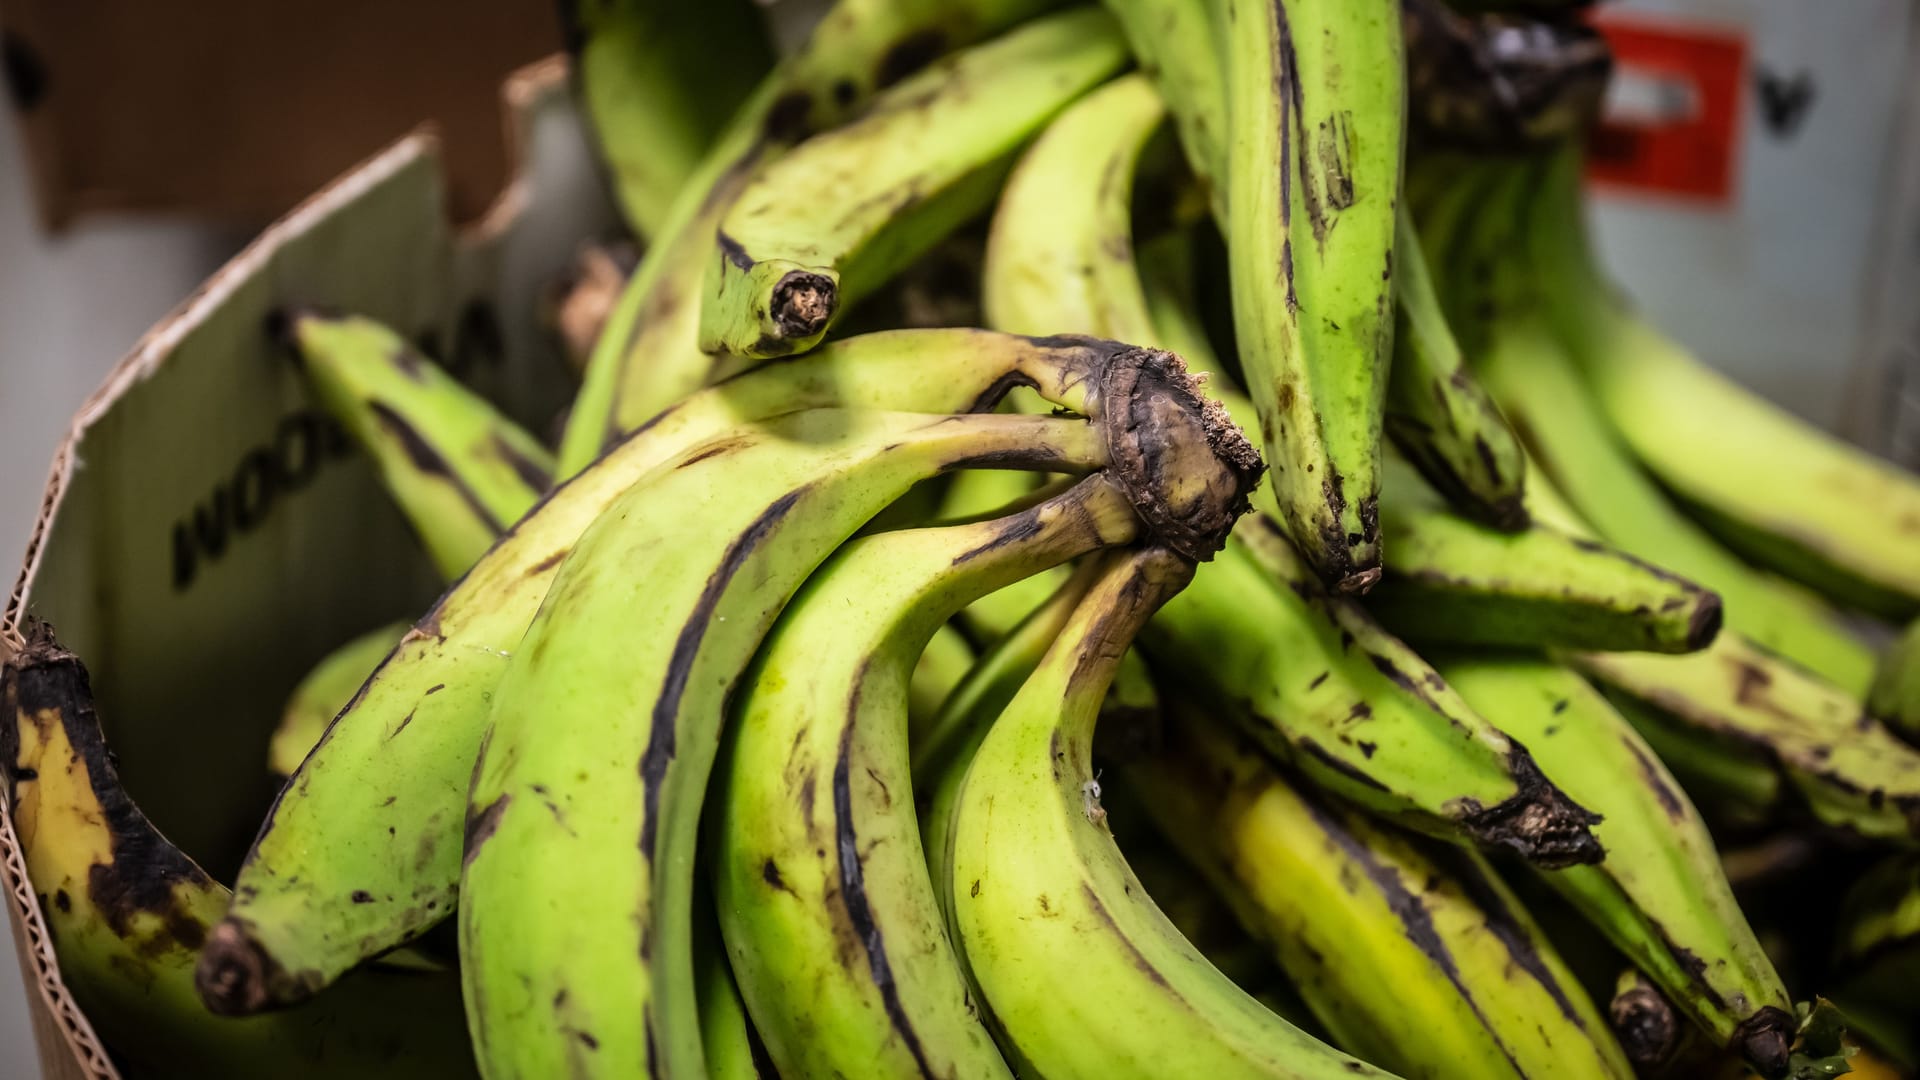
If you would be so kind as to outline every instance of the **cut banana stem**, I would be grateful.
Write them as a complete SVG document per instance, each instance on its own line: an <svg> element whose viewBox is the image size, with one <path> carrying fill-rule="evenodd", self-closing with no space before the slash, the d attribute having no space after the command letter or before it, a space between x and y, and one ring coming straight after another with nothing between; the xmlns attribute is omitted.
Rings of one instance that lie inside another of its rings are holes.
<svg viewBox="0 0 1920 1080"><path fill-rule="evenodd" d="M1717 592L1724 602L1727 626L1861 696L1871 677L1873 654L1820 599L1800 587L1755 570L1735 557L1680 513L1628 453L1547 318L1560 304L1545 305L1541 283L1547 269L1537 272L1512 257L1540 227L1528 227L1522 202L1533 191L1532 176L1522 169L1493 172L1465 238L1450 261L1452 276L1462 289L1485 282L1487 292L1462 296L1457 317L1474 321L1476 370L1526 444L1534 461L1582 515L1608 541Z"/></svg>
<svg viewBox="0 0 1920 1080"><path fill-rule="evenodd" d="M944 418L902 413L811 410L739 431L692 451L623 494L580 536L502 678L469 794L459 910L462 975L477 1054L491 1075L545 1076L566 1072L584 1041L593 1045L591 1075L702 1074L703 1066L690 946L692 873L702 803L731 694L781 607L819 562L877 511L925 478L979 461L1063 471L1109 464L1104 429L1080 419L989 415Z"/></svg>
<svg viewBox="0 0 1920 1080"><path fill-rule="evenodd" d="M660 231L675 198L694 177L708 149L774 61L761 15L750 0L709 0L700 4L660 3L655 0L565 0L559 6L571 59L572 84L601 160L609 172L612 192L628 225L643 239Z"/></svg>
<svg viewBox="0 0 1920 1080"><path fill-rule="evenodd" d="M1227 227L1235 325L1247 388L1258 410L1269 466L1287 530L1321 578L1343 592L1365 592L1379 577L1378 495L1383 406L1394 332L1393 250L1401 174L1405 90L1398 5L1392 0L1219 0L1228 94Z"/></svg>
<svg viewBox="0 0 1920 1080"><path fill-rule="evenodd" d="M737 712L717 782L722 793L714 828L714 886L728 948L754 1019L778 1068L785 1075L1009 1075L988 1033L976 1019L927 871L913 806L905 709L909 668L931 632L970 600L998 586L1102 546L1134 540L1139 526L1124 491L1098 474L1044 504L989 522L879 534L851 542L812 575L786 611L755 661L752 685ZM858 931L857 962L844 963L845 927Z"/></svg>
<svg viewBox="0 0 1920 1080"><path fill-rule="evenodd" d="M1868 699L1869 710L1910 743L1920 745L1920 620L1915 620L1882 655Z"/></svg>
<svg viewBox="0 0 1920 1080"><path fill-rule="evenodd" d="M327 655L295 686L269 744L269 769L276 777L290 777L317 743L335 716L345 708L370 674L383 662L409 628L404 622L378 628L356 637Z"/></svg>
<svg viewBox="0 0 1920 1080"><path fill-rule="evenodd" d="M1549 661L1512 655L1439 657L1436 667L1471 705L1527 744L1537 760L1573 798L1601 816L1593 831L1606 852L1605 861L1542 875L1710 1035L1713 1042L1743 1056L1766 1076L1783 1076L1795 1024L1790 999L1733 895L1704 822L1648 746L1600 694L1575 673Z"/></svg>
<svg viewBox="0 0 1920 1080"><path fill-rule="evenodd" d="M445 973L384 966L359 974L319 1000L274 1015L235 1020L209 1015L194 991L194 970L201 946L227 906L229 892L154 828L123 788L99 722L85 667L54 640L50 626L29 622L25 647L8 659L0 678L0 777L19 840L23 869L40 905L65 986L122 1069L145 1076L456 1077L475 1075L452 978Z"/></svg>
<svg viewBox="0 0 1920 1080"><path fill-rule="evenodd" d="M1718 595L1603 543L1539 524L1519 532L1507 533L1455 514L1404 464L1389 459L1385 488L1389 502L1382 521L1383 544L1392 568L1366 600L1367 609L1395 633L1413 642L1527 648L1553 647L1680 653L1705 648L1719 632L1723 613Z"/></svg>
<svg viewBox="0 0 1920 1080"><path fill-rule="evenodd" d="M562 479L578 473L608 448L710 380L716 362L698 347L700 296L717 227L755 170L809 133L833 127L867 105L873 93L912 74L948 50L979 40L1058 4L1060 0L842 0L823 17L801 48L755 89L685 183L610 316L572 408L559 450L557 476Z"/></svg>
<svg viewBox="0 0 1920 1080"><path fill-rule="evenodd" d="M499 680L567 556L585 529L639 479L690 448L720 437L735 426L810 407L952 411L991 408L1011 385L1031 386L1053 403L1084 415L1099 411L1120 364L1141 363L1151 354L1090 339L1040 341L974 330L888 332L836 343L807 358L768 365L683 401L546 499L415 624L283 790L239 872L235 902L207 962L218 1009L245 1012L304 999L354 965L430 928L453 911L468 784ZM220 974L222 967L238 964L242 975Z"/></svg>
<svg viewBox="0 0 1920 1080"><path fill-rule="evenodd" d="M711 248L700 307L699 342L701 349L748 357L770 357L805 351L816 345L839 309L877 287L991 202L1016 151L1056 113L1125 64L1126 47L1110 17L1094 8L1040 18L989 43L974 47L883 93L860 119L814 138L761 169L723 218ZM824 206L844 208L822 216Z"/></svg>
<svg viewBox="0 0 1920 1080"><path fill-rule="evenodd" d="M414 529L442 576L450 580L466 572L503 531L533 506L550 484L553 464L549 451L486 401L430 361L392 330L365 317L336 318L301 312L288 316L286 329L308 382L321 404L374 460L383 484Z"/></svg>
<svg viewBox="0 0 1920 1080"><path fill-rule="evenodd" d="M1569 662L1612 691L1623 693L1704 737L1722 740L1768 761L1803 800L1815 819L1872 838L1911 842L1920 836L1920 753L1902 742L1864 712L1859 701L1834 685L1759 648L1737 634L1723 633L1709 649L1685 657L1630 653L1579 653Z"/></svg>
<svg viewBox="0 0 1920 1080"><path fill-rule="evenodd" d="M1257 516L1237 529L1222 557L1200 569L1193 583L1170 603L1147 631L1148 653L1196 681L1191 690L1234 704L1228 710L1270 753L1293 763L1316 784L1421 831L1518 854L1548 867L1597 861L1603 852L1588 830L1596 819L1541 774L1528 752L1469 707L1417 654L1378 626L1355 600L1326 591L1274 523Z"/></svg>
<svg viewBox="0 0 1920 1080"><path fill-rule="evenodd" d="M1601 1016L1524 910L1480 856L1468 851L1417 839L1380 825L1284 776L1253 746L1198 707L1179 708L1162 751L1130 765L1125 773L1167 838L1223 894L1248 930L1267 944L1338 1046L1404 1076L1477 1080L1494 1077L1632 1077L1632 1072Z"/></svg>
<svg viewBox="0 0 1920 1080"><path fill-rule="evenodd" d="M1638 461L1705 521L1721 539L1743 554L1848 603L1900 618L1920 611L1920 479L1800 420L1707 367L1632 311L1605 278L1588 246L1581 215L1578 150L1566 149L1555 157L1532 204L1526 236L1549 301L1548 313L1580 368L1593 401Z"/></svg>
<svg viewBox="0 0 1920 1080"><path fill-rule="evenodd" d="M1528 524L1523 497L1525 456L1514 435L1489 398L1465 368L1460 349L1448 324L1408 209L1402 206L1397 217L1395 294L1397 319L1385 417L1386 432L1431 484L1464 513L1497 528L1514 532Z"/></svg>
<svg viewBox="0 0 1920 1080"><path fill-rule="evenodd" d="M954 813L950 888L960 937L969 965L1007 1038L1038 1074L1056 1078L1164 1076L1170 1059L1198 1075L1229 1077L1377 1076L1383 1074L1312 1039L1271 1013L1210 965L1153 904L1121 856L1105 824L1091 761L1094 727L1114 664L1155 607L1191 573L1191 564L1156 548L1112 557L1044 659L989 731L965 776ZM1098 986L1097 999L1082 991Z"/></svg>

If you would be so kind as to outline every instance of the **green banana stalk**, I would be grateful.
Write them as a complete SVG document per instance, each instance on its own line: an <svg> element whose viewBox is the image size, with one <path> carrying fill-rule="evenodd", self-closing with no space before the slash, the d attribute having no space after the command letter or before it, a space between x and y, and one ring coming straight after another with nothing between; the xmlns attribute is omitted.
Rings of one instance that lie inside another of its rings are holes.
<svg viewBox="0 0 1920 1080"><path fill-rule="evenodd" d="M202 978L216 1010L242 1013L303 1000L360 961L410 939L452 913L457 885L466 792L499 679L554 581L556 570L586 528L639 479L676 456L744 424L811 407L953 411L991 408L1011 385L1030 385L1056 404L1086 416L1123 366L1145 362L1139 350L1089 339L1033 340L972 329L883 333L838 342L806 358L770 364L685 400L546 498L416 623L282 791L238 874L234 905L207 949Z"/></svg>
<svg viewBox="0 0 1920 1080"><path fill-rule="evenodd" d="M1723 613L1718 595L1602 543L1537 522L1521 532L1505 533L1447 511L1438 495L1404 464L1389 458L1384 486L1388 501L1382 516L1383 547L1392 568L1366 600L1367 609L1395 634L1415 643L1681 653L1705 648L1719 632Z"/></svg>
<svg viewBox="0 0 1920 1080"><path fill-rule="evenodd" d="M1436 668L1470 704L1527 744L1537 761L1576 799L1601 816L1592 830L1607 853L1603 862L1544 873L1545 882L1557 890L1719 1044L1743 1056L1766 1077L1784 1076L1795 1023L1790 998L1735 900L1704 822L1650 749L1594 689L1575 673L1549 661L1521 656L1462 656L1438 658Z"/></svg>
<svg viewBox="0 0 1920 1080"><path fill-rule="evenodd" d="M1920 620L1915 620L1882 655L1868 698L1869 711L1911 743L1920 743Z"/></svg>
<svg viewBox="0 0 1920 1080"><path fill-rule="evenodd" d="M655 235L711 145L774 61L761 16L751 0L724 0L694 4L641 0L565 0L559 5L575 93L602 162L609 171L613 196L630 228L642 238Z"/></svg>
<svg viewBox="0 0 1920 1080"><path fill-rule="evenodd" d="M1171 117L1191 172L1205 189L1216 219L1225 221L1227 165L1225 151L1228 129L1226 86L1214 17L1209 0L1105 0L1105 6L1117 19L1144 74L1151 78Z"/></svg>
<svg viewBox="0 0 1920 1080"><path fill-rule="evenodd" d="M702 803L730 695L777 614L817 564L877 511L921 480L975 461L1067 470L1107 465L1105 431L1082 419L989 415L941 418L921 414L811 410L738 431L690 452L619 497L574 545L500 683L469 795L459 915L463 983L478 1056L490 1076L702 1074L689 936L694 848Z"/></svg>
<svg viewBox="0 0 1920 1080"><path fill-rule="evenodd" d="M408 629L408 624L398 622L357 636L327 655L295 686L269 744L269 769L276 777L290 777L317 743L334 717L345 708L372 671L386 658Z"/></svg>
<svg viewBox="0 0 1920 1080"><path fill-rule="evenodd" d="M0 775L19 838L23 866L46 921L63 981L122 1069L144 1076L453 1077L474 1075L452 979L444 974L386 966L357 975L323 998L286 1012L236 1021L216 1016L203 1007L194 990L194 967L201 945L226 908L228 891L156 830L123 789L95 709L85 666L55 641L50 626L29 622L25 646L7 660L0 682Z"/></svg>
<svg viewBox="0 0 1920 1080"><path fill-rule="evenodd" d="M1505 531L1519 531L1528 525L1523 497L1525 456L1512 431L1469 372L1447 321L1408 209L1402 205L1397 216L1395 248L1398 272L1395 278L1396 325L1384 427L1396 445L1432 485L1465 514Z"/></svg>
<svg viewBox="0 0 1920 1080"><path fill-rule="evenodd" d="M1168 839L1225 897L1248 930L1267 944L1338 1046L1400 1075L1469 1080L1494 1077L1632 1077L1631 1070L1604 1021L1519 903L1478 854L1402 835L1320 797L1274 768L1256 749L1197 707L1187 706L1168 727L1162 751L1128 763L1124 776Z"/></svg>
<svg viewBox="0 0 1920 1080"><path fill-rule="evenodd" d="M932 724L942 705L971 669L976 658L974 649L965 634L949 622L936 628L928 639L913 667L909 680L907 714L909 744L917 740Z"/></svg>
<svg viewBox="0 0 1920 1080"><path fill-rule="evenodd" d="M805 43L754 91L684 185L615 307L589 362L559 446L557 478L574 476L618 440L712 379L716 362L698 346L700 298L716 228L756 169L811 132L833 127L866 106L874 92L900 81L947 51L982 39L1059 4L1062 0L839 0L819 22Z"/></svg>
<svg viewBox="0 0 1920 1080"><path fill-rule="evenodd" d="M1910 842L1920 835L1920 753L1900 741L1863 711L1861 702L1834 685L1767 652L1739 635L1723 633L1707 650L1683 657L1633 653L1582 653L1569 656L1569 663L1614 693L1623 694L1707 739L1734 745L1736 762L1764 759L1785 782L1772 790L1795 791L1816 820L1872 838Z"/></svg>
<svg viewBox="0 0 1920 1080"><path fill-rule="evenodd" d="M1328 592L1272 521L1257 516L1237 530L1220 558L1198 571L1192 584L1164 608L1144 638L1148 654L1194 681L1193 692L1216 697L1267 751L1292 764L1317 785L1420 831L1513 852L1547 867L1597 861L1602 851L1588 829L1596 819L1542 774L1527 750L1470 708L1416 653L1381 629L1352 598Z"/></svg>
<svg viewBox="0 0 1920 1080"><path fill-rule="evenodd" d="M1228 98L1227 229L1235 327L1248 390L1258 410L1267 458L1288 532L1322 578L1343 592L1365 592L1379 577L1381 561L1377 520L1382 415L1394 331L1392 270L1403 144L1405 89L1398 6L1391 0L1219 0Z"/></svg>
<svg viewBox="0 0 1920 1080"><path fill-rule="evenodd" d="M1244 505L1243 490L1258 473L1252 449L1191 389L1191 381L1170 354L1136 349L1108 369L1078 417L958 416L817 410L743 430L694 451L621 496L570 553L497 691L488 735L470 788L460 906L462 973L479 1059L497 1075L547 1075L577 1059L583 1030L593 1041L591 1074L699 1070L687 937L690 874L700 809L729 697L781 606L817 564L877 511L919 481L968 464L1073 471L1103 468L1123 488L1157 541L1189 558L1204 557Z"/></svg>
<svg viewBox="0 0 1920 1080"><path fill-rule="evenodd" d="M1920 964L1920 856L1910 853L1893 856L1873 867L1848 891L1839 916L1833 962L1836 977L1828 993L1847 1015L1850 1025L1911 1069L1920 1064L1920 1012L1911 993Z"/></svg>
<svg viewBox="0 0 1920 1080"><path fill-rule="evenodd" d="M1017 149L1062 108L1125 64L1126 48L1110 18L1094 8L1045 17L967 50L882 94L858 121L811 139L762 168L727 212L713 241L700 307L699 346L706 351L761 358L807 351L821 339L838 310L869 292L991 202ZM845 208L822 217L827 205Z"/></svg>
<svg viewBox="0 0 1920 1080"><path fill-rule="evenodd" d="M1640 464L1737 551L1847 603L1904 619L1920 609L1920 479L1805 423L1708 368L1634 312L1606 279L1588 245L1581 217L1578 150L1567 149L1555 156L1531 205L1526 236L1548 298L1548 313L1578 364L1593 401Z"/></svg>
<svg viewBox="0 0 1920 1080"><path fill-rule="evenodd" d="M1095 722L1114 664L1155 607L1191 575L1192 562L1157 547L1111 557L1040 665L989 730L964 777L953 814L949 890L966 960L1009 1042L1038 1075L1053 1077L1144 1077L1164 1075L1170 1060L1196 1075L1282 1077L1383 1074L1318 1042L1267 1011L1206 961L1153 904L1121 856L1105 825L1090 758Z"/></svg>
<svg viewBox="0 0 1920 1080"><path fill-rule="evenodd" d="M1103 546L1132 541L1139 525L1123 490L1099 474L1038 506L987 522L880 534L852 541L816 572L787 608L754 663L750 687L736 713L720 770L713 872L723 931L750 1010L777 1067L785 1075L1010 1075L974 1013L933 893L913 805L904 708L908 670L933 629L971 600L1003 584ZM846 927L854 928L858 950L847 964Z"/></svg>
<svg viewBox="0 0 1920 1080"><path fill-rule="evenodd" d="M1534 179L1529 171L1510 169L1492 175L1490 188L1482 188L1465 241L1450 259L1451 276L1464 293L1454 309L1456 330L1466 321L1478 339L1469 347L1479 376L1520 434L1540 470L1608 542L1676 572L1720 594L1728 627L1862 696L1871 677L1873 655L1816 596L1745 565L1680 514L1626 451L1548 319L1563 302L1546 303L1539 281L1547 276L1514 255L1526 250L1525 234L1540 231L1525 217Z"/></svg>
<svg viewBox="0 0 1920 1080"><path fill-rule="evenodd" d="M372 320L356 317L337 318L296 311L287 318L286 331L317 400L374 460L383 481L445 579L458 578L545 492L552 474L552 456L533 438L423 356L395 332Z"/></svg>

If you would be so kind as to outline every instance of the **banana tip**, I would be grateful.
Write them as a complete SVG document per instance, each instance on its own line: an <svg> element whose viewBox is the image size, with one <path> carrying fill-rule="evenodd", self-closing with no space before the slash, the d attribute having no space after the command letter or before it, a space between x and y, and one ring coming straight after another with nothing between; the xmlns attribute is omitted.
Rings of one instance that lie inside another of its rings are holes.
<svg viewBox="0 0 1920 1080"><path fill-rule="evenodd" d="M1669 1061L1677 1047L1681 1028L1672 1006L1658 991L1647 985L1635 985L1615 997L1609 1006L1609 1020L1622 1048L1636 1068L1642 1070L1657 1069Z"/></svg>
<svg viewBox="0 0 1920 1080"><path fill-rule="evenodd" d="M242 927L231 921L221 921L210 933L196 966L195 977L196 989L209 1011L221 1016L247 1016L263 1011L272 1005L268 991L269 971L275 966Z"/></svg>
<svg viewBox="0 0 1920 1080"><path fill-rule="evenodd" d="M1790 1050L1796 1021L1785 1010L1768 1005L1759 1010L1736 1027L1730 1045L1760 1074L1769 1078L1786 1077L1790 1064Z"/></svg>
<svg viewBox="0 0 1920 1080"><path fill-rule="evenodd" d="M1688 651L1697 651L1707 648L1716 638L1723 625L1724 615L1723 602L1717 593L1707 592L1695 609L1690 619L1685 644Z"/></svg>
<svg viewBox="0 0 1920 1080"><path fill-rule="evenodd" d="M1493 806L1468 812L1461 823L1482 846L1508 848L1540 868L1553 869L1601 862L1606 852L1591 830L1603 818L1576 803L1549 780L1536 766L1526 748L1514 739L1509 755L1509 772L1517 784L1515 794Z"/></svg>

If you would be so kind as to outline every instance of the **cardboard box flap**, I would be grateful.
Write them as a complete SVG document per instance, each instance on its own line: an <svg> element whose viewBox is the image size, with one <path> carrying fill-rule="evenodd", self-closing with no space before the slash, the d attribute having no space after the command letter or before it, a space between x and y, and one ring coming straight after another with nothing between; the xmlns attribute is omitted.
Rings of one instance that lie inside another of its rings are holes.
<svg viewBox="0 0 1920 1080"><path fill-rule="evenodd" d="M423 611L440 588L417 543L365 461L306 399L300 376L266 330L270 312L301 304L369 315L396 326L543 435L570 391L554 344L538 322L536 295L563 273L581 239L611 230L615 219L564 89L564 64L549 60L518 73L506 86L515 176L493 209L465 234L449 225L442 165L432 136L410 135L341 178L273 225L137 344L82 408L58 451L24 567L0 621L0 648L18 644L24 617L44 618L91 668L100 714L129 791L157 827L216 876L228 881L276 788L264 767L266 742L289 688L319 657L357 631ZM6 806L0 806L0 856L26 956L65 1048L91 1075L112 1075L97 1041L62 985Z"/></svg>

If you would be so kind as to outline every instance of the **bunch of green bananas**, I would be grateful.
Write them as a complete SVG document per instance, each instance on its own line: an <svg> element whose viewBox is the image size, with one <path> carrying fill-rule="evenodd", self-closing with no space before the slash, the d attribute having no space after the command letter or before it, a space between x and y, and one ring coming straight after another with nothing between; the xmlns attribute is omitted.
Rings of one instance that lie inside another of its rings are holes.
<svg viewBox="0 0 1920 1080"><path fill-rule="evenodd" d="M1838 1075L1861 1043L1912 1069L1919 927L1920 749L1920 628L1876 657L1874 620L1920 609L1920 481L1805 427L1703 367L1633 312L1588 249L1573 144L1601 96L1607 54L1563 5L1359 0L839 0L798 47L775 60L748 1L567 0L576 93L642 257L629 275L602 256L597 299L559 320L581 365L579 393L552 451L385 326L295 309L278 326L314 396L369 458L449 586L426 613L347 641L292 692L268 765L286 780L228 892L154 832L117 783L78 663L46 630L7 665L0 763L67 982L119 1057L141 1075L1429 1078ZM1851 880L1797 874L1799 906L1756 902L1727 846L1809 836L1848 855Z"/></svg>

